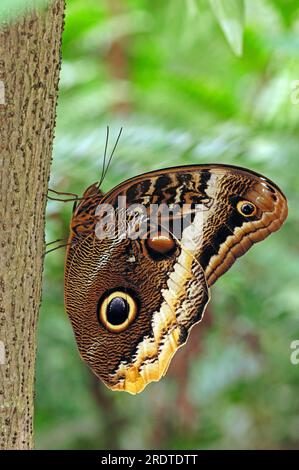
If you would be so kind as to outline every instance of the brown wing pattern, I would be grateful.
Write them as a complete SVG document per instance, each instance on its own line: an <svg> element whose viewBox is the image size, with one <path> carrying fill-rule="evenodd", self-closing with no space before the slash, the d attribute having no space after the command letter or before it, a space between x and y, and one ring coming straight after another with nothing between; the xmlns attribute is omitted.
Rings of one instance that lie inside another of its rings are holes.
<svg viewBox="0 0 299 470"><path fill-rule="evenodd" d="M74 212L71 224L70 243L67 250L65 273L65 305L73 326L80 354L93 371L111 389L139 393L149 382L158 380L164 375L175 352L187 339L190 330L195 323L201 320L209 298L209 288L252 244L262 240L281 226L287 215L287 205L285 197L276 185L262 176L244 169L222 165L197 165L162 170L142 175L121 184L103 196L94 184L84 194L84 198ZM109 203L116 207L119 194L127 197L127 204L142 203L148 208L153 204L165 202L169 205L176 203L201 204L205 210L200 218L195 214L191 224L184 230L181 240L174 240L171 250L154 257L145 240L120 239L117 234L113 239L100 240L95 236L96 208L100 202ZM122 315L126 315L122 324Z"/></svg>

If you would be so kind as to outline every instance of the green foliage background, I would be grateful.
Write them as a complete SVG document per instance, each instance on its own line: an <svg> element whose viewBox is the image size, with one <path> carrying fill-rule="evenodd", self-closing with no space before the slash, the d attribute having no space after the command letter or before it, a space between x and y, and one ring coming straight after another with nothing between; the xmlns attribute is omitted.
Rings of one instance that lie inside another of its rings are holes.
<svg viewBox="0 0 299 470"><path fill-rule="evenodd" d="M67 0L66 21L63 42L62 68L51 184L53 189L81 194L87 186L99 178L107 123L115 139L120 126L124 126L123 136L103 186L104 191L127 178L148 170L189 163L220 162L244 166L265 174L281 186L289 200L290 215L283 229L252 249L212 288L212 302L202 325L193 330L187 352L180 350L174 366L163 380L150 386L137 397L111 392L93 378L79 357L63 304L63 272L64 250L57 250L46 257L43 299L39 328L36 406L36 440L38 448L122 448L200 448L299 448L299 367L290 363L291 342L299 338L298 188L299 104L295 104L294 80L299 80L299 4L291 0L251 0L246 2L243 56L237 56L241 36L226 39L210 3L205 0L129 0L123 1ZM67 236L72 204L48 202L47 241ZM242 14L237 12L235 22L242 29Z"/></svg>

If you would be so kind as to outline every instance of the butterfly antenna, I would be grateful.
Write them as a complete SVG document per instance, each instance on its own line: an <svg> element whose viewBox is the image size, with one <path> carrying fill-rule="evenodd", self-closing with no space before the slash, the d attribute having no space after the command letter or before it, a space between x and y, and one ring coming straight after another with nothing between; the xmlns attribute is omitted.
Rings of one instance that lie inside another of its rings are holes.
<svg viewBox="0 0 299 470"><path fill-rule="evenodd" d="M97 186L99 189L102 183L104 178L105 168L107 153L108 144L109 140L109 126L107 126L106 131L106 135L105 146L103 159L101 175L100 181L99 181Z"/></svg>
<svg viewBox="0 0 299 470"><path fill-rule="evenodd" d="M103 177L103 181L106 175L110 165L116 149L122 133L123 129L123 127L121 127L117 138L113 148L107 164Z"/></svg>

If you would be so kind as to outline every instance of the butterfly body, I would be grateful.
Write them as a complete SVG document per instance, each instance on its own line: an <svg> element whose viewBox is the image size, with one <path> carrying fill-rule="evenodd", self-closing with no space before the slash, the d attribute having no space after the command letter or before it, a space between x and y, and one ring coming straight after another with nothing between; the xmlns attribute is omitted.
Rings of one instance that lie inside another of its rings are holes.
<svg viewBox="0 0 299 470"><path fill-rule="evenodd" d="M279 228L287 216L287 205L285 197L276 185L262 176L248 170L232 166L211 164L178 167L155 171L127 180L103 195L95 183L86 190L80 203L74 210L66 259L65 280L65 299L66 309L72 323L81 356L106 385L114 390L123 390L134 394L142 391L149 382L159 380L165 373L176 350L184 344L193 325L201 320L210 297L209 288L253 243L260 241ZM170 226L165 229L163 217L159 219L157 236L152 235L152 221L146 223L143 236L135 239L120 233L120 224L112 236L98 239L97 226L101 220L97 209L105 204L113 208L116 214L114 222L119 222L121 215L119 208L120 197L124 200L125 223L129 209L135 205L142 205L149 221L155 207L165 204L169 208L188 208L185 225L180 222L181 236L176 238L173 231L178 215L170 213Z"/></svg>

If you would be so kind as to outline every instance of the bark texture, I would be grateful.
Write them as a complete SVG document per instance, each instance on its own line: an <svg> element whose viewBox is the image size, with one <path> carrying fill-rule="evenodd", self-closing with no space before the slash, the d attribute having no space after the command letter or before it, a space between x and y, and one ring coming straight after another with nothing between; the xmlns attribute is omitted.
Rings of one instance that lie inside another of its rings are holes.
<svg viewBox="0 0 299 470"><path fill-rule="evenodd" d="M35 12L16 24L0 26L0 82L5 93L0 100L0 246L1 253L0 264L0 342L5 351L5 358L0 359L0 449L29 449L33 447L33 409L37 321L41 295L44 243L45 206L51 159L54 123L60 65L60 55L64 13L64 0L53 1L46 12Z"/></svg>

